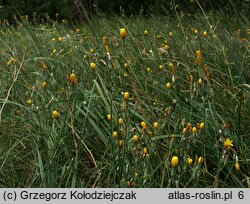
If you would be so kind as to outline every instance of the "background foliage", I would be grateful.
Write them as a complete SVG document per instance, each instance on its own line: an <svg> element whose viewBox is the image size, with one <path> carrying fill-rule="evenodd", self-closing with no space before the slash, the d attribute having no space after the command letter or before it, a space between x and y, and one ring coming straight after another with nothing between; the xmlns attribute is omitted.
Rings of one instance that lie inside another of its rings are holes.
<svg viewBox="0 0 250 204"><path fill-rule="evenodd" d="M142 13L146 14L150 13L161 14L169 13L173 12L174 8L175 7L184 12L193 13L200 9L201 5L206 11L214 10L219 12L224 11L228 15L232 15L236 14L241 15L245 15L250 12L250 4L249 0L219 0L221 1L213 0L200 1L194 0L132 0L134 1L126 0L119 0L121 1L113 0L52 0L54 1L46 0L0 0L1 11L0 14L0 18L11 18L18 11L21 15L36 13L36 15L41 15L45 13L49 14L51 18L55 18L55 14L58 13L60 14L60 18L71 19L79 18L79 15L75 15L76 7L80 7L81 12L91 14L99 12L109 15L112 14L120 14L123 9L127 14L135 14Z"/></svg>

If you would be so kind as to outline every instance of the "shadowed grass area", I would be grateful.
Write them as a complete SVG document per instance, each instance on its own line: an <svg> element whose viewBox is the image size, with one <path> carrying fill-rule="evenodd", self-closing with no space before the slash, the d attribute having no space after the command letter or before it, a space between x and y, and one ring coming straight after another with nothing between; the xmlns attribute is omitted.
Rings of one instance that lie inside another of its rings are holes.
<svg viewBox="0 0 250 204"><path fill-rule="evenodd" d="M0 41L1 45L0 62L1 75L0 90L0 187L245 187L249 186L250 159L249 142L250 101L249 96L250 65L249 22L238 19L229 22L220 15L206 15L202 13L192 16L176 13L175 17L153 16L147 20L142 17L99 19L92 19L91 24L76 27L68 24L54 21L43 25L33 24L26 20L19 22L16 27L12 27L6 22L1 23L0 32ZM120 35L120 28L125 28L126 32Z"/></svg>

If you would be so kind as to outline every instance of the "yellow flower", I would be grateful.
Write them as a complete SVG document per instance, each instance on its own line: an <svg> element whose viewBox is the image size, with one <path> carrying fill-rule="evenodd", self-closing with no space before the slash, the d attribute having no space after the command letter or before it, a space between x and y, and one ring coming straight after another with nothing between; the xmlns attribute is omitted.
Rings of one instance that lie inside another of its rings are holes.
<svg viewBox="0 0 250 204"><path fill-rule="evenodd" d="M93 53L94 51L94 49L92 48L90 48L90 52Z"/></svg>
<svg viewBox="0 0 250 204"><path fill-rule="evenodd" d="M74 84L75 84L77 79L75 74L73 72L68 78L71 83Z"/></svg>
<svg viewBox="0 0 250 204"><path fill-rule="evenodd" d="M32 103L32 101L33 100L30 99L26 100L26 103L29 105L33 104Z"/></svg>
<svg viewBox="0 0 250 204"><path fill-rule="evenodd" d="M200 124L200 129L203 129L204 127L204 123L202 121Z"/></svg>
<svg viewBox="0 0 250 204"><path fill-rule="evenodd" d="M57 38L52 38L50 42L51 43L55 41L56 39Z"/></svg>
<svg viewBox="0 0 250 204"><path fill-rule="evenodd" d="M187 159L187 163L188 165L192 165L193 161L192 159L188 157Z"/></svg>
<svg viewBox="0 0 250 204"><path fill-rule="evenodd" d="M125 39L126 37L126 29L125 28L121 28L120 30L120 34L121 38Z"/></svg>
<svg viewBox="0 0 250 204"><path fill-rule="evenodd" d="M183 127L182 134L186 134L187 130L188 129L184 128Z"/></svg>
<svg viewBox="0 0 250 204"><path fill-rule="evenodd" d="M114 131L112 135L114 138L117 138L118 134L117 131Z"/></svg>
<svg viewBox="0 0 250 204"><path fill-rule="evenodd" d="M97 69L96 68L96 63L92 62L90 64L90 68L93 70Z"/></svg>
<svg viewBox="0 0 250 204"><path fill-rule="evenodd" d="M47 84L45 81L43 82L42 83L42 88L46 88Z"/></svg>
<svg viewBox="0 0 250 204"><path fill-rule="evenodd" d="M171 84L169 82L166 84L166 88L169 89L171 88Z"/></svg>
<svg viewBox="0 0 250 204"><path fill-rule="evenodd" d="M201 53L200 51L196 51L196 57L198 66L199 64L200 66L202 62Z"/></svg>
<svg viewBox="0 0 250 204"><path fill-rule="evenodd" d="M56 110L52 112L52 119L55 119L59 117L59 115L58 110L57 112Z"/></svg>
<svg viewBox="0 0 250 204"><path fill-rule="evenodd" d="M145 129L147 126L145 122L143 120L141 123L141 126Z"/></svg>
<svg viewBox="0 0 250 204"><path fill-rule="evenodd" d="M233 145L233 140L231 140L228 138L227 137L224 141L224 148L226 149L231 147L235 145Z"/></svg>
<svg viewBox="0 0 250 204"><path fill-rule="evenodd" d="M162 70L163 68L163 66L161 65L159 65L159 70Z"/></svg>
<svg viewBox="0 0 250 204"><path fill-rule="evenodd" d="M126 63L124 63L124 68L127 68L128 66L128 64Z"/></svg>
<svg viewBox="0 0 250 204"><path fill-rule="evenodd" d="M118 121L119 125L122 125L123 123L123 119L121 118L120 117Z"/></svg>
<svg viewBox="0 0 250 204"><path fill-rule="evenodd" d="M204 38L205 37L207 36L207 32L205 30L203 33Z"/></svg>
<svg viewBox="0 0 250 204"><path fill-rule="evenodd" d="M52 55L56 53L57 52L56 49L54 49L51 54Z"/></svg>
<svg viewBox="0 0 250 204"><path fill-rule="evenodd" d="M139 139L138 135L134 135L132 139L134 143L136 143L140 140Z"/></svg>
<svg viewBox="0 0 250 204"><path fill-rule="evenodd" d="M237 161L237 163L235 163L235 169L238 171L240 169L240 165Z"/></svg>
<svg viewBox="0 0 250 204"><path fill-rule="evenodd" d="M126 91L123 95L124 100L127 101L129 100L129 93L127 92Z"/></svg>
<svg viewBox="0 0 250 204"><path fill-rule="evenodd" d="M199 78L198 83L200 85L202 85L202 80L203 79Z"/></svg>
<svg viewBox="0 0 250 204"><path fill-rule="evenodd" d="M171 160L171 165L172 167L176 167L177 166L179 162L179 158L177 156L173 156Z"/></svg>
<svg viewBox="0 0 250 204"><path fill-rule="evenodd" d="M173 73L174 71L174 64L170 62L168 65L170 68Z"/></svg>
<svg viewBox="0 0 250 204"><path fill-rule="evenodd" d="M199 157L198 160L198 164L201 164L204 160L204 158L203 157Z"/></svg>
<svg viewBox="0 0 250 204"><path fill-rule="evenodd" d="M159 125L158 122L154 122L153 126L156 130L157 129Z"/></svg>
<svg viewBox="0 0 250 204"><path fill-rule="evenodd" d="M148 152L147 147L144 147L143 150L143 154L148 154Z"/></svg>
<svg viewBox="0 0 250 204"><path fill-rule="evenodd" d="M107 120L110 121L112 118L111 114L108 114L107 116Z"/></svg>
<svg viewBox="0 0 250 204"><path fill-rule="evenodd" d="M122 149L124 147L124 143L123 140L119 140L119 145Z"/></svg>
<svg viewBox="0 0 250 204"><path fill-rule="evenodd" d="M144 35L149 35L149 32L146 30L144 30Z"/></svg>
<svg viewBox="0 0 250 204"><path fill-rule="evenodd" d="M58 40L59 43L62 42L63 38L61 37L59 37Z"/></svg>
<svg viewBox="0 0 250 204"><path fill-rule="evenodd" d="M171 32L169 32L169 37L172 37L173 33Z"/></svg>
<svg viewBox="0 0 250 204"><path fill-rule="evenodd" d="M148 66L146 69L147 72L150 72L151 70Z"/></svg>
<svg viewBox="0 0 250 204"><path fill-rule="evenodd" d="M192 130L193 133L196 133L197 132L197 128L195 127L193 127Z"/></svg>

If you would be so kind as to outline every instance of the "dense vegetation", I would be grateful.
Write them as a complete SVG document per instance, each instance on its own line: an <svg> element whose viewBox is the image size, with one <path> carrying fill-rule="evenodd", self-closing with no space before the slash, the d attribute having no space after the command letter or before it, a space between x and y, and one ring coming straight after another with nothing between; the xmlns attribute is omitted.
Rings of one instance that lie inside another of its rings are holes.
<svg viewBox="0 0 250 204"><path fill-rule="evenodd" d="M114 14L120 14L124 11L128 15L136 15L139 13L149 17L152 14L167 14L174 13L174 9L187 13L194 13L200 10L201 7L207 12L211 11L222 12L229 16L234 15L246 15L250 13L250 4L248 0L209 0L203 1L199 0L132 0L134 1L126 0L52 0L54 1L46 0L0 0L0 19L12 19L13 15L17 15L17 11L21 15L29 15L31 19L35 18L37 20L42 19L46 13L53 19L82 20L86 20L97 14L101 13L107 16ZM56 15L58 12L59 16Z"/></svg>
<svg viewBox="0 0 250 204"><path fill-rule="evenodd" d="M30 15L17 17L14 25L7 20L1 20L0 31L0 69L1 73L0 92L0 187L250 187L250 177L249 125L250 117L250 68L250 29L247 15L235 15L228 20L226 14L211 10L207 13L200 4L200 10L191 15L180 11L175 7L170 15L127 15L125 10L120 16L105 18L93 17L83 24L72 24L64 19L59 20L46 16L46 21L42 23Z"/></svg>

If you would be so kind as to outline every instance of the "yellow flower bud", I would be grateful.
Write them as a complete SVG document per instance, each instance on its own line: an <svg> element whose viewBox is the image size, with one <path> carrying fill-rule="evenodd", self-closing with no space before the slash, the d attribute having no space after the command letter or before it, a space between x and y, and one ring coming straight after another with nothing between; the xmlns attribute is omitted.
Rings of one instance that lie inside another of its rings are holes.
<svg viewBox="0 0 250 204"><path fill-rule="evenodd" d="M235 165L235 169L238 171L240 168L240 164L237 162Z"/></svg>
<svg viewBox="0 0 250 204"><path fill-rule="evenodd" d="M129 100L129 92L125 92L123 95L124 100L127 101Z"/></svg>
<svg viewBox="0 0 250 204"><path fill-rule="evenodd" d="M188 165L192 165L193 161L191 158L187 158L187 163Z"/></svg>
<svg viewBox="0 0 250 204"><path fill-rule="evenodd" d="M204 158L203 157L199 157L198 160L198 164L201 164L204 160Z"/></svg>
<svg viewBox="0 0 250 204"><path fill-rule="evenodd" d="M144 30L144 35L149 35L149 34L148 30Z"/></svg>
<svg viewBox="0 0 250 204"><path fill-rule="evenodd" d="M90 68L93 70L97 69L96 68L96 63L92 62L90 64Z"/></svg>
<svg viewBox="0 0 250 204"><path fill-rule="evenodd" d="M55 119L59 117L59 115L58 110L57 112L56 110L52 112L52 119Z"/></svg>
<svg viewBox="0 0 250 204"><path fill-rule="evenodd" d="M59 43L62 42L63 38L61 37L59 37L58 40Z"/></svg>
<svg viewBox="0 0 250 204"><path fill-rule="evenodd" d="M30 99L26 100L26 103L29 105L33 104L32 103L32 101L33 100Z"/></svg>
<svg viewBox="0 0 250 204"><path fill-rule="evenodd" d="M122 125L123 123L123 119L121 118L120 117L118 121L119 125Z"/></svg>
<svg viewBox="0 0 250 204"><path fill-rule="evenodd" d="M169 89L171 88L171 84L169 82L166 84L166 88Z"/></svg>
<svg viewBox="0 0 250 204"><path fill-rule="evenodd" d="M110 121L111 121L112 117L111 114L108 114L107 116L107 120Z"/></svg>
<svg viewBox="0 0 250 204"><path fill-rule="evenodd" d="M127 35L126 30L125 28L121 28L120 30L120 34L121 38L125 39L126 37L126 33Z"/></svg>
<svg viewBox="0 0 250 204"><path fill-rule="evenodd" d="M132 139L134 143L136 143L140 140L139 139L138 135L134 135Z"/></svg>
<svg viewBox="0 0 250 204"><path fill-rule="evenodd" d="M68 78L71 83L74 84L75 84L77 79L75 74L73 73L68 77L70 78Z"/></svg>
<svg viewBox="0 0 250 204"><path fill-rule="evenodd" d="M158 129L159 124L157 123L159 122L154 122L153 127L156 129Z"/></svg>
<svg viewBox="0 0 250 204"><path fill-rule="evenodd" d="M202 85L202 80L203 79L199 78L198 83L200 85Z"/></svg>
<svg viewBox="0 0 250 204"><path fill-rule="evenodd" d="M176 167L177 166L179 162L179 158L177 156L173 156L171 160L171 165L172 167Z"/></svg>
<svg viewBox="0 0 250 204"><path fill-rule="evenodd" d="M114 138L117 138L118 134L117 131L114 131L112 135Z"/></svg>
<svg viewBox="0 0 250 204"><path fill-rule="evenodd" d="M146 123L143 121L142 120L141 125L144 129L145 128L147 127Z"/></svg>
<svg viewBox="0 0 250 204"><path fill-rule="evenodd" d="M197 132L197 128L195 127L193 127L192 130L193 133L196 133Z"/></svg>

